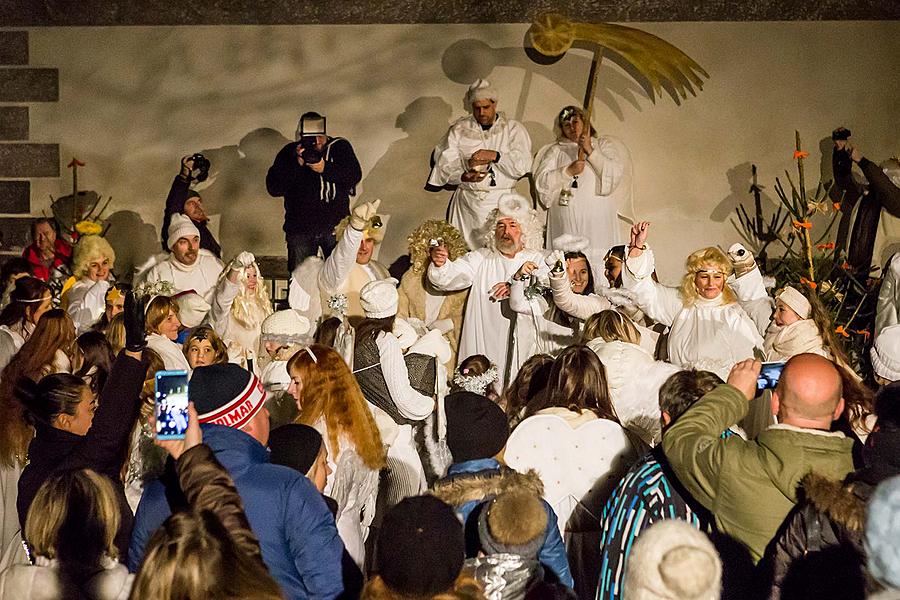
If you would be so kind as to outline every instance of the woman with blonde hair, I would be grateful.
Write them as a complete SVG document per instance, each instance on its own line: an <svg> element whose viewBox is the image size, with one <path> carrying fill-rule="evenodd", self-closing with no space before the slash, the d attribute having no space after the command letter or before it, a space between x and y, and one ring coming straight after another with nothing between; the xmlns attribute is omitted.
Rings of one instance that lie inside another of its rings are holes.
<svg viewBox="0 0 900 600"><path fill-rule="evenodd" d="M78 333L84 332L96 323L104 313L106 305L106 294L111 284L110 280L115 261L115 252L106 239L99 235L85 235L80 238L74 248L72 272L77 281L63 295L62 302L73 319Z"/></svg>
<svg viewBox="0 0 900 600"><path fill-rule="evenodd" d="M181 325L179 318L179 306L172 297L159 295L152 298L146 306L146 317L145 322L147 334L147 346L159 354L168 370L191 370L190 364L183 353L181 345L175 342L178 336Z"/></svg>
<svg viewBox="0 0 900 600"><path fill-rule="evenodd" d="M328 463L332 472L327 478L325 494L335 499L339 505L336 522L339 533L349 553L359 566L363 565L365 553L364 544L375 513L375 506L378 490L379 472L386 464L384 447L372 413L355 378L338 352L330 347L314 344L298 352L289 360L287 367L292 380L288 391L295 399L300 413L295 422L311 426L321 433L327 447Z"/></svg>
<svg viewBox="0 0 900 600"><path fill-rule="evenodd" d="M272 306L253 254L243 251L222 271L211 302L210 319L211 326L222 339L228 349L228 360L255 373L259 373L258 356L262 323L273 312Z"/></svg>
<svg viewBox="0 0 900 600"><path fill-rule="evenodd" d="M763 346L762 332L768 326L772 303L762 284L762 277L753 260L742 247L737 250L738 256L731 258L716 247L703 248L689 255L686 261L686 273L679 288L671 288L655 282L651 276L655 267L653 251L645 244L650 228L650 222L640 222L633 226L625 267L622 272L624 286L635 293L638 306L650 318L670 327L668 342L668 359L676 366L714 372L724 380L735 363L754 356Z"/></svg>
<svg viewBox="0 0 900 600"><path fill-rule="evenodd" d="M622 425L641 439L647 446L654 446L661 438L660 413L658 402L659 389L669 376L679 371L678 367L666 362L654 360L653 355L640 345L641 335L636 326L628 317L617 311L605 310L590 318L589 322L592 336L585 344L598 355L606 370L609 393L617 415Z"/></svg>
<svg viewBox="0 0 900 600"><path fill-rule="evenodd" d="M120 523L116 494L110 480L90 469L60 471L50 476L39 489L28 512L23 535L34 564L13 564L0 575L0 597L25 600L51 598L87 598L93 600L120 600L126 598L131 589L132 577L125 566L118 561L118 550L114 542Z"/></svg>

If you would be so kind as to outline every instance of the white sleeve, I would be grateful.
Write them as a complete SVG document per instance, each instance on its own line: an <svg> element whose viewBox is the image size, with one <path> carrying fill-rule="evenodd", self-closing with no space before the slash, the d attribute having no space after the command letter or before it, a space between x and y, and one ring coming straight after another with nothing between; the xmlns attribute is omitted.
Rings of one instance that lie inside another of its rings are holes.
<svg viewBox="0 0 900 600"><path fill-rule="evenodd" d="M77 290L73 289L70 293L69 303L67 309L68 314L72 317L76 330L80 334L87 330L98 320L105 310L105 297L110 285L109 281L102 280L94 283L89 287L82 287Z"/></svg>
<svg viewBox="0 0 900 600"><path fill-rule="evenodd" d="M573 292L566 274L562 273L555 277L551 273L550 282L554 302L560 310L578 319L585 320L594 314L612 308L612 304L607 299L597 295L580 295Z"/></svg>
<svg viewBox="0 0 900 600"><path fill-rule="evenodd" d="M625 170L625 165L623 160L614 144L604 140L593 139L595 149L587 156L587 161L596 174L597 187L596 194L603 196L611 194L618 186Z"/></svg>
<svg viewBox="0 0 900 600"><path fill-rule="evenodd" d="M5 331L0 330L0 371L2 371L9 363L18 351L15 342L10 334Z"/></svg>
<svg viewBox="0 0 900 600"><path fill-rule="evenodd" d="M626 262L622 270L623 287L635 293L637 306L648 316L652 319L667 326L671 326L675 318L684 307L676 288L670 288L654 281L651 276L655 268L655 262L652 250L647 249L640 257L626 257Z"/></svg>
<svg viewBox="0 0 900 600"><path fill-rule="evenodd" d="M900 254L895 254L891 259L884 275L881 287L878 296L876 308L875 329L875 338L879 335L884 328L898 323L898 310L900 306L898 302L898 275L897 271L900 267Z"/></svg>
<svg viewBox="0 0 900 600"><path fill-rule="evenodd" d="M448 260L442 267L437 267L433 263L429 265L427 272L429 281L440 291L458 291L471 287L474 281L476 268L483 260L479 253L473 251L466 254L453 261Z"/></svg>
<svg viewBox="0 0 900 600"><path fill-rule="evenodd" d="M549 208L558 200L560 192L566 185L570 184L573 178L564 171L569 165L558 166L561 149L554 143L539 151L533 166L533 176L538 200L544 208Z"/></svg>
<svg viewBox="0 0 900 600"><path fill-rule="evenodd" d="M449 128L447 133L434 149L432 155L435 162L428 179L429 184L438 187L450 184L457 185L461 182L461 177L465 170L463 166L464 162L459 149L459 141L456 125Z"/></svg>
<svg viewBox="0 0 900 600"><path fill-rule="evenodd" d="M529 173L532 162L531 141L528 133L524 126L514 121L507 121L509 128L509 149L501 153L499 162L495 164L496 169L514 181Z"/></svg>
<svg viewBox="0 0 900 600"><path fill-rule="evenodd" d="M239 283L232 283L226 275L221 280L216 287L212 300L209 315L210 321L210 325L220 337L224 336L229 322L231 308L233 303L240 291L241 287Z"/></svg>
<svg viewBox="0 0 900 600"><path fill-rule="evenodd" d="M356 255L365 232L356 230L348 224L334 250L325 261L319 276L319 282L327 293L334 292L346 279L356 261Z"/></svg>
<svg viewBox="0 0 900 600"><path fill-rule="evenodd" d="M378 334L376 341L379 352L381 369L391 398L403 416L409 419L416 420L424 419L433 412L435 405L434 399L424 395L415 390L410 383L408 370L397 337L383 332Z"/></svg>
<svg viewBox="0 0 900 600"><path fill-rule="evenodd" d="M548 311L549 305L543 297L536 297L530 300L525 296L526 280L513 280L510 287L509 308L519 314L530 315L534 314L543 315Z"/></svg>
<svg viewBox="0 0 900 600"><path fill-rule="evenodd" d="M758 268L754 268L739 278L735 278L733 275L729 277L727 282L736 295L741 306L754 323L760 334L764 336L771 322L773 314L773 301L766 291L761 273Z"/></svg>

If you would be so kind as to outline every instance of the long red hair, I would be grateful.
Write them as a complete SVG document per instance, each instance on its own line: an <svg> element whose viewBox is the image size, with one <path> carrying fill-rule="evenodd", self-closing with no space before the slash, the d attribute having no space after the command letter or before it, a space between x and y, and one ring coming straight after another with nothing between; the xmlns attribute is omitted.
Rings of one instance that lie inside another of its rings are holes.
<svg viewBox="0 0 900 600"><path fill-rule="evenodd" d="M302 382L300 410L295 422L311 426L324 416L328 432L329 446L334 449L340 448L339 437L342 432L350 439L363 462L371 469L379 469L385 466L385 452L375 421L357 382L344 360L337 351L327 346L314 344L294 354L288 363L288 373Z"/></svg>

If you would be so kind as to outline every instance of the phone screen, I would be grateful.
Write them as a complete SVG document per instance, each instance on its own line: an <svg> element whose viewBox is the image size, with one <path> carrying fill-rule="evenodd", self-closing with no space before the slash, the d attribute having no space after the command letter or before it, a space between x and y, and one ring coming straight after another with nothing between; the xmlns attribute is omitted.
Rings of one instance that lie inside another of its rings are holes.
<svg viewBox="0 0 900 600"><path fill-rule="evenodd" d="M757 386L757 391L761 392L766 389L774 389L777 385L785 364L785 362L763 362L761 371L758 377Z"/></svg>
<svg viewBox="0 0 900 600"><path fill-rule="evenodd" d="M184 439L188 426L188 376L186 370L173 370L169 371L157 371L155 375L155 405L156 435L157 439Z"/></svg>

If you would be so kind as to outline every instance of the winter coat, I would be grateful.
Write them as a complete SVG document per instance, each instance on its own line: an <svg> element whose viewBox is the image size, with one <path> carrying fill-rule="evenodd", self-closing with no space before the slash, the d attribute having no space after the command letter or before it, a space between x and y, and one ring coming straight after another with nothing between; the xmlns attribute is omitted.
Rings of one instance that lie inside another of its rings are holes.
<svg viewBox="0 0 900 600"><path fill-rule="evenodd" d="M22 600L58 600L62 599L93 600L125 600L129 597L134 576L130 574L125 566L105 556L101 570L79 586L73 583L67 575L61 572L58 561L37 556L35 565L27 564L16 564L5 570L0 576L0 598Z"/></svg>
<svg viewBox="0 0 900 600"><path fill-rule="evenodd" d="M774 425L749 442L735 435L723 440L720 433L744 417L748 410L748 400L738 389L728 384L722 384L702 398L682 415L668 430L662 441L665 454L679 480L694 498L714 514L718 529L746 545L754 561L759 561L766 547L797 500L797 487L803 477L812 470L834 479L841 479L852 470L851 441L841 433L799 428L784 424Z"/></svg>
<svg viewBox="0 0 900 600"><path fill-rule="evenodd" d="M440 499L454 507L464 524L479 504L504 492L516 489L523 489L533 493L537 496L543 496L544 488L538 475L533 469L524 474L502 465L495 459L480 459L450 465L447 476L437 481L432 487L431 493ZM573 582L564 545L558 528L556 515L550 505L542 500L548 519L544 542L538 556L539 561L551 571L562 584L572 587Z"/></svg>
<svg viewBox="0 0 900 600"><path fill-rule="evenodd" d="M501 553L465 559L463 573L476 579L483 587L484 596L489 600L522 600L528 591L544 579L544 570L538 561L525 558L517 554Z"/></svg>
<svg viewBox="0 0 900 600"><path fill-rule="evenodd" d="M341 570L343 546L338 536L333 516L319 493L306 477L287 467L269 464L268 452L264 446L243 431L223 426L202 425L204 441L231 476L244 504L245 513L253 532L259 540L263 559L273 577L280 585L285 596L290 599L333 599L342 593L343 587ZM147 485L136 514L128 565L134 573L143 559L147 544L155 529L179 506L177 488L171 481L158 480Z"/></svg>
<svg viewBox="0 0 900 600"><path fill-rule="evenodd" d="M122 561L126 561L133 516L127 501L120 475L127 455L127 447L133 426L137 419L141 402L140 394L144 383L147 367L146 360L139 361L126 355L123 350L119 355L101 392L91 428L84 437L38 422L35 437L28 448L29 464L25 467L19 480L17 506L20 523L23 529L29 508L41 485L54 473L89 468L110 479L116 492L121 520L115 541Z"/></svg>

